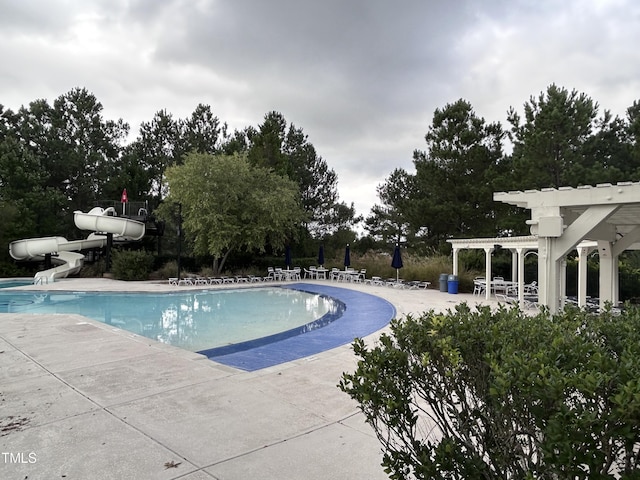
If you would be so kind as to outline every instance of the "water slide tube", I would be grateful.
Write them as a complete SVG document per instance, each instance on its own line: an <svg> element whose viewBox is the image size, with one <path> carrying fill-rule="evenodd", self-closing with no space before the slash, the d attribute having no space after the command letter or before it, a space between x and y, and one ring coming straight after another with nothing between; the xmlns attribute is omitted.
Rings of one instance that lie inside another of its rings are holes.
<svg viewBox="0 0 640 480"><path fill-rule="evenodd" d="M69 241L63 237L47 237L27 239L15 241L9 245L10 255L17 260L42 260L46 254L57 255L51 259L61 265L37 273L34 278L34 283L46 283L53 282L58 278L64 278L80 270L83 264L84 254L78 252L84 250L103 247L108 243L106 234L111 233L116 241L134 241L139 240L145 235L145 227L144 223L126 218L118 217L114 208L103 209L99 206L86 213L79 211L74 212L74 222L79 229L93 231L85 240Z"/></svg>

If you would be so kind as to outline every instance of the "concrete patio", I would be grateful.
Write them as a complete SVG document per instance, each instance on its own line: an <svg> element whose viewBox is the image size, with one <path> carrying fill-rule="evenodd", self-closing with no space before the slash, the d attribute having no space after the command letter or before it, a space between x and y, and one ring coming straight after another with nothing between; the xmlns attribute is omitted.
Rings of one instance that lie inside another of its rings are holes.
<svg viewBox="0 0 640 480"><path fill-rule="evenodd" d="M354 370L355 360L349 344L313 356L253 372L238 370L210 361L203 356L165 345L77 315L50 315L0 314L0 479L183 479L187 480L294 479L387 479L382 469L380 446L371 428L365 423L355 403L337 388L342 372ZM481 300L469 294L452 295L434 290L407 290L359 284L338 284L341 288L355 289L384 298L394 305L398 316L430 310L447 310L462 301L475 304ZM200 287L178 287L152 282L122 282L105 279L69 279L32 289L162 291ZM374 342L380 332L366 338Z"/></svg>

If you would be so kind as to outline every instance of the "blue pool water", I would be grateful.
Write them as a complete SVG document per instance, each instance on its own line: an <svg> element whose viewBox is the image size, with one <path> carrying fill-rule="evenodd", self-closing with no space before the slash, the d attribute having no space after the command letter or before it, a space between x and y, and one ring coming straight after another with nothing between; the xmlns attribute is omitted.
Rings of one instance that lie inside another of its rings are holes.
<svg viewBox="0 0 640 480"><path fill-rule="evenodd" d="M30 280L22 280L12 279L10 280L0 280L0 289L7 288L23 286L25 286L33 284L33 281L29 279Z"/></svg>
<svg viewBox="0 0 640 480"><path fill-rule="evenodd" d="M64 314L77 314L142 335L151 339L196 352L212 354L216 348L261 340L260 345L317 329L340 317L344 309L344 304L325 295L278 287L256 288L155 294L151 293L120 293L20 291L0 290L0 313Z"/></svg>

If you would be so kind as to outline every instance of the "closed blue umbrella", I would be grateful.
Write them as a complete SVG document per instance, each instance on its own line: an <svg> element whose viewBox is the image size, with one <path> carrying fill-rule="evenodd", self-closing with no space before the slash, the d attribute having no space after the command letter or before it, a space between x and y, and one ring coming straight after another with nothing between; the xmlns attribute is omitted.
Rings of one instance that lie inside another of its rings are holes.
<svg viewBox="0 0 640 480"><path fill-rule="evenodd" d="M350 266L350 248L349 244L347 244L345 252L344 263L345 269Z"/></svg>
<svg viewBox="0 0 640 480"><path fill-rule="evenodd" d="M319 266L323 266L325 261L324 256L324 249L322 243L319 248L318 258L318 262Z"/></svg>
<svg viewBox="0 0 640 480"><path fill-rule="evenodd" d="M287 245L285 251L285 264L288 270L291 265L292 263L291 256L291 249L290 245Z"/></svg>
<svg viewBox="0 0 640 480"><path fill-rule="evenodd" d="M392 268L395 268L397 273L397 282L399 279L399 269L403 267L403 264L399 245L397 243L396 245L391 264Z"/></svg>

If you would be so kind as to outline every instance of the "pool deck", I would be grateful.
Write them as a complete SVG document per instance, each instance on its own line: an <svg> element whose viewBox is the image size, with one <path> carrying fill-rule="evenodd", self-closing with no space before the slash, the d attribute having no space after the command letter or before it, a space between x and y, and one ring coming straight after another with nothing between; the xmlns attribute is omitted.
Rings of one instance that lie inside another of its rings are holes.
<svg viewBox="0 0 640 480"><path fill-rule="evenodd" d="M387 479L382 469L380 445L355 403L336 387L343 372L354 370L356 361L349 344L292 361L253 371L242 370L76 315L55 315L37 316L18 314L0 314L0 479L183 479L187 480L302 479ZM452 295L431 289L407 290L381 286L310 281L314 285L337 287L375 295L393 304L398 317L431 309L444 311L463 301L473 304L481 301L469 294ZM122 282L105 279L68 279L33 289L89 291L170 291L201 288L150 282ZM365 338L372 344L386 327Z"/></svg>

